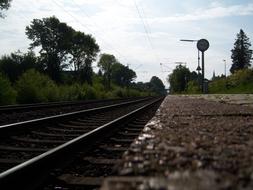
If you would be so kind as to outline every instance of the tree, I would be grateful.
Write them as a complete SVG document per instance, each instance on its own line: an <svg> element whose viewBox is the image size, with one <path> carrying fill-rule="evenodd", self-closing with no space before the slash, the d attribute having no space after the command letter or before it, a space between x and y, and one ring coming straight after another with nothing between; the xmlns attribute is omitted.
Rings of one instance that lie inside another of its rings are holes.
<svg viewBox="0 0 253 190"><path fill-rule="evenodd" d="M40 47L41 62L43 63L45 70L51 78L57 82L61 82L61 71L69 65L66 61L67 57L66 55L68 54L71 47L71 42L74 30L65 23L61 23L55 16L47 18L39 19L34 19L31 25L26 27L26 34L29 39L33 41L30 45L31 50L36 47Z"/></svg>
<svg viewBox="0 0 253 190"><path fill-rule="evenodd" d="M8 55L3 56L0 60L0 72L1 72L6 76L7 76L9 80L13 83L26 71L30 69L35 69L39 71L43 70L42 69L42 66L37 62L37 58L34 53L33 51L23 54L19 51L18 52L12 53L11 54L7 56Z"/></svg>
<svg viewBox="0 0 253 190"><path fill-rule="evenodd" d="M161 79L160 80L157 76L153 76L150 81L150 87L151 91L155 92L157 94L161 95L165 95L166 93L165 87Z"/></svg>
<svg viewBox="0 0 253 190"><path fill-rule="evenodd" d="M22 74L22 75L16 83L17 97L17 101L20 103L34 103L41 102L56 101L59 99L58 94L58 89L55 83L46 75L41 74L41 73L36 71L33 69L31 69Z"/></svg>
<svg viewBox="0 0 253 190"><path fill-rule="evenodd" d="M141 91L150 91L150 83L148 82L145 83L141 82L136 82L138 83L133 83L132 86L134 88Z"/></svg>
<svg viewBox="0 0 253 190"><path fill-rule="evenodd" d="M107 89L110 89L111 87L112 68L112 67L116 62L117 64L117 61L114 55L106 54L101 54L100 57L98 64L98 68L99 67L101 72L102 72L104 79L104 84Z"/></svg>
<svg viewBox="0 0 253 190"><path fill-rule="evenodd" d="M249 39L242 29L241 29L239 33L237 35L237 39L235 40L234 47L231 51L232 53L231 57L233 63L230 69L230 72L233 73L238 70L244 69L249 67L251 62L252 55L252 51L250 48L251 44L249 41Z"/></svg>
<svg viewBox="0 0 253 190"><path fill-rule="evenodd" d="M73 35L72 39L72 43L70 51L71 56L72 54L72 58L71 62L75 65L74 66L76 77L76 79L82 82L86 82L90 84L92 83L92 72L93 74L92 67L92 63L95 59L99 51L99 47L96 43L95 39L90 35L85 35L84 33L80 32L75 32Z"/></svg>
<svg viewBox="0 0 253 190"><path fill-rule="evenodd" d="M0 73L0 88L1 86L0 93L0 105L6 105L15 103L16 99L16 92L11 85L10 81Z"/></svg>
<svg viewBox="0 0 253 190"><path fill-rule="evenodd" d="M5 17L4 16L2 12L1 11L3 10L7 10L10 6L10 2L13 0L0 0L0 19L1 18Z"/></svg>
<svg viewBox="0 0 253 190"><path fill-rule="evenodd" d="M186 90L187 88L187 84L190 79L191 74L190 73L189 69L184 66L180 65L178 65L169 76L168 81L170 84L170 92L175 93L180 93Z"/></svg>
<svg viewBox="0 0 253 190"><path fill-rule="evenodd" d="M112 79L114 83L120 86L125 87L123 86L129 87L130 83L136 78L136 73L132 70L118 62L112 65Z"/></svg>

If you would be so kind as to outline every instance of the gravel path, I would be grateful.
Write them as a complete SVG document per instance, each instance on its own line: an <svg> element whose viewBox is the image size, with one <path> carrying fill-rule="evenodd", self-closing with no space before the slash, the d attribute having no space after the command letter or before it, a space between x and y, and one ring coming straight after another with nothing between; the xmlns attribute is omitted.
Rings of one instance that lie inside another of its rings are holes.
<svg viewBox="0 0 253 190"><path fill-rule="evenodd" d="M245 99L248 95L243 96L216 95L212 96L168 96L163 103L153 119L147 124L142 133L131 146L130 150L124 154L121 164L116 167L120 177L106 180L102 189L166 189L170 190L193 189L221 189L237 189L244 190L253 189L253 103L252 99ZM140 178L132 177L134 176L141 176Z"/></svg>

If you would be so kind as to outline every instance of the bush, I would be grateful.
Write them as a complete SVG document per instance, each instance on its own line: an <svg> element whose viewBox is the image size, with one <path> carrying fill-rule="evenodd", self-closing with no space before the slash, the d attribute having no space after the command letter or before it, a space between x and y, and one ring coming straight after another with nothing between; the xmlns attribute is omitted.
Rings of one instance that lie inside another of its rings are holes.
<svg viewBox="0 0 253 190"><path fill-rule="evenodd" d="M99 99L104 99L108 98L106 92L106 91L103 84L101 82L97 81L96 81L94 82L93 83L93 88L96 94L96 98Z"/></svg>
<svg viewBox="0 0 253 190"><path fill-rule="evenodd" d="M211 82L209 88L210 93L253 93L253 70L251 69L242 69L244 70L239 70L234 73L226 78L223 78L217 79Z"/></svg>
<svg viewBox="0 0 253 190"><path fill-rule="evenodd" d="M209 88L209 92L212 93L225 93L225 92L228 87L227 80L223 78L220 78L222 79L215 80L210 83Z"/></svg>
<svg viewBox="0 0 253 190"><path fill-rule="evenodd" d="M227 78L229 85L235 87L239 85L245 85L249 83L252 83L253 81L253 70L247 69L242 69L244 70L239 70L237 71L233 74Z"/></svg>
<svg viewBox="0 0 253 190"><path fill-rule="evenodd" d="M197 81L190 81L189 83L188 81L187 88L187 93L192 94L197 94L201 93L201 89Z"/></svg>
<svg viewBox="0 0 253 190"><path fill-rule="evenodd" d="M78 83L74 83L76 84L60 86L59 88L60 96L60 100L65 101L86 100L84 99L99 99L99 95L95 89L91 86L87 84L84 84L82 85Z"/></svg>
<svg viewBox="0 0 253 190"><path fill-rule="evenodd" d="M0 75L0 105L4 105L13 104L16 102L16 92L12 87L10 81L1 74Z"/></svg>
<svg viewBox="0 0 253 190"><path fill-rule="evenodd" d="M17 101L20 103L33 103L55 101L71 101L93 99L120 98L130 97L145 96L150 95L146 92L140 92L139 90L122 88L112 84L112 88L110 91L106 91L103 85L97 81L93 83L93 86L86 84L81 84L77 83L69 85L63 85L57 86L49 77L42 74L34 70L29 70L22 75L19 79L16 84L17 94Z"/></svg>
<svg viewBox="0 0 253 190"><path fill-rule="evenodd" d="M20 103L33 103L44 102L55 101L59 100L59 91L57 86L56 85L49 77L42 74L32 69L26 72L21 76L17 82L16 87L18 95L16 100Z"/></svg>

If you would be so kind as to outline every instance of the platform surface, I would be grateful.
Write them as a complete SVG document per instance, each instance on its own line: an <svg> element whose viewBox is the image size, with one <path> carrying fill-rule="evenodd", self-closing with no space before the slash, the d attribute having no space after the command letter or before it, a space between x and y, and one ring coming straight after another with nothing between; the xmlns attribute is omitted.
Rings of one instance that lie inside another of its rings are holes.
<svg viewBox="0 0 253 190"><path fill-rule="evenodd" d="M237 189L244 190L253 189L253 95L205 95L183 96L176 96L168 95L154 117L145 127L141 134L132 144L129 150L125 152L121 161L116 168L119 176L106 178L101 189L106 190L110 189L123 190L138 189L145 190L151 189L186 190Z"/></svg>

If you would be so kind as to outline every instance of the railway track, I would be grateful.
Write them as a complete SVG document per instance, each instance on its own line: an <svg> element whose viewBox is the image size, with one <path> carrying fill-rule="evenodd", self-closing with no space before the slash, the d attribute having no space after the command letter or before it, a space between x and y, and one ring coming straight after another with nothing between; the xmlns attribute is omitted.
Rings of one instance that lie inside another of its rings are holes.
<svg viewBox="0 0 253 190"><path fill-rule="evenodd" d="M58 181L61 181L69 186L78 185L78 184L67 183L65 179L70 175L66 172L68 167L82 171L76 164L80 155L85 154L87 155L81 159L85 162L91 162L88 167L92 165L107 163L111 167L112 163L116 162L119 157L122 153L138 134L141 129L150 118L149 112L154 112L162 99L149 98L149 99L126 102L114 105L71 113L14 124L2 126L0 128L1 135L0 146L0 176L0 187L4 187L7 189L37 189L47 182L45 189L49 189L53 186L57 188ZM85 180L88 184L82 184L82 186L92 187L99 184L102 176L108 175L112 173L110 169L106 169L109 166L105 166L106 168L96 169L99 171L106 171L98 177L93 174ZM116 158L110 158L100 159L100 155L110 155ZM138 114L146 110L146 114L142 117ZM127 124L130 120L133 124ZM135 120L132 118L136 117L140 117ZM52 175L52 172L58 176ZM61 175L59 171L63 172Z"/></svg>
<svg viewBox="0 0 253 190"><path fill-rule="evenodd" d="M38 110L50 108L60 107L82 105L89 105L93 106L93 104L103 103L101 104L109 103L113 103L127 101L132 100L137 98L123 98L121 99L114 99L96 100L77 101L53 102L45 103L26 104L12 105L3 106L0 106L0 113L4 113L21 112L34 110Z"/></svg>
<svg viewBox="0 0 253 190"><path fill-rule="evenodd" d="M18 105L0 106L0 125L2 125L17 122L34 119L49 116L76 111L98 107L99 107L116 104L117 103L121 103L140 99L144 99L142 98L126 98L122 99L117 99L95 100L80 101L68 102L56 102L48 103L30 104Z"/></svg>

